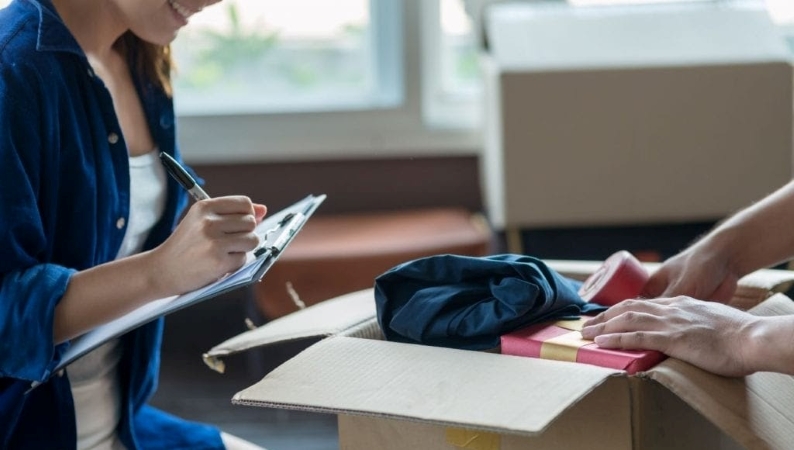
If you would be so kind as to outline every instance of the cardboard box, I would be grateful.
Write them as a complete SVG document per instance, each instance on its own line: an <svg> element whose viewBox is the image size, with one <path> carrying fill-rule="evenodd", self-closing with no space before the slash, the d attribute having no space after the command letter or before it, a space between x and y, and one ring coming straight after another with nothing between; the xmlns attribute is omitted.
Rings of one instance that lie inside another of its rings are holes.
<svg viewBox="0 0 794 450"><path fill-rule="evenodd" d="M671 357L649 371L630 377L623 371L573 363L380 341L372 290L364 290L317 304L224 342L206 353L205 360L217 367L224 355L286 341L326 336L268 374L260 382L234 395L233 404L292 409L338 414L340 450L457 449L499 450L546 449L790 449L794 438L794 377L762 372L742 379L717 377ZM790 287L794 273L786 271L760 271L742 279L738 298L744 304L761 303L752 310L755 314L774 315L794 313L794 302L776 291ZM549 266L571 277L586 276L601 263L551 261Z"/></svg>
<svg viewBox="0 0 794 450"><path fill-rule="evenodd" d="M665 359L665 355L655 351L621 350L600 348L591 340L584 340L580 332L583 323L589 316L583 316L578 320L563 320L550 323L538 324L527 326L502 336L500 340L500 353L506 355L522 356L561 361L575 362L623 370L629 375L649 369Z"/></svg>
<svg viewBox="0 0 794 450"><path fill-rule="evenodd" d="M485 85L484 146L480 167L488 218L497 229L668 224L715 221L748 205L789 181L792 176L793 122L792 69L787 45L762 5L725 2L587 8L548 2L500 2L488 7L484 13L488 48L482 59Z"/></svg>

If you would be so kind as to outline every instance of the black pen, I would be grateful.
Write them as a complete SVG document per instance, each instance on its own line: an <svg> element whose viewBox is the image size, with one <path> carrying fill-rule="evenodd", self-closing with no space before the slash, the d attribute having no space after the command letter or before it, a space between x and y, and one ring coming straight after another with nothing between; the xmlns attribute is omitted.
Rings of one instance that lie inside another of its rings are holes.
<svg viewBox="0 0 794 450"><path fill-rule="evenodd" d="M170 175L197 201L209 199L209 195L203 190L183 167L171 156L164 152L160 152L160 157L161 161Z"/></svg>

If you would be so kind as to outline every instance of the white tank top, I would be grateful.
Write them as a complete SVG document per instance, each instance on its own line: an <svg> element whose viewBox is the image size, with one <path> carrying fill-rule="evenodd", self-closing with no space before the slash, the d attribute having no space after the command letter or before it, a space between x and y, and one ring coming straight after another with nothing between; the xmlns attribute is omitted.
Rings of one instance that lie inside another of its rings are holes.
<svg viewBox="0 0 794 450"><path fill-rule="evenodd" d="M67 369L75 405L78 442L77 450L125 450L124 446L118 438L117 428L121 415L121 393L117 370L122 351L119 339L113 339L72 363ZM160 219L165 209L166 193L166 174L156 151L129 158L130 176L130 206L127 226L121 247L116 258L122 258L140 252L152 228Z"/></svg>

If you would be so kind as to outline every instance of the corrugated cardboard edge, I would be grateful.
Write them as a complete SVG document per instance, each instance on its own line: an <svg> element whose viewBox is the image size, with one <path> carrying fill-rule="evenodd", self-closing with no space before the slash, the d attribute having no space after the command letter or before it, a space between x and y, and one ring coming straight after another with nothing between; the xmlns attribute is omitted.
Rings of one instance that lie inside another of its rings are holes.
<svg viewBox="0 0 794 450"><path fill-rule="evenodd" d="M380 339L381 333L377 323L373 289L365 289L328 300L275 320L255 329L233 337L213 347L203 355L203 361L212 369L223 373L225 366L222 360L223 357L258 347L316 337L324 337L336 335L362 337L372 339Z"/></svg>
<svg viewBox="0 0 794 450"><path fill-rule="evenodd" d="M561 362L469 351L336 336L316 343L271 372L260 381L235 395L231 403L242 405L391 418L494 432L533 436L543 433L548 426L569 409L602 385L609 389L625 390L623 371L573 363L560 367Z"/></svg>
<svg viewBox="0 0 794 450"><path fill-rule="evenodd" d="M747 449L761 449L790 450L794 441L794 390L794 377L775 373L758 373L742 378L723 377L711 374L679 360L669 359L643 374L647 377L663 385ZM765 316L774 315L794 314L794 301L778 293L750 311L754 314Z"/></svg>

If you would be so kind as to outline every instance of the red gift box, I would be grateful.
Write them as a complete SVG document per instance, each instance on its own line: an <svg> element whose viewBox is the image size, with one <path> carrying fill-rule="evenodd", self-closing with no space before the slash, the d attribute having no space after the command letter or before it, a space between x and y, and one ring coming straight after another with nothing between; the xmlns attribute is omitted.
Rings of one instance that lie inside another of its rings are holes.
<svg viewBox="0 0 794 450"><path fill-rule="evenodd" d="M583 339L580 332L582 324L590 318L583 315L582 319L532 325L501 336L501 353L510 355L534 357L538 358L592 364L598 366L623 370L631 374L648 369L665 359L666 355L658 351L605 349L598 346L592 341Z"/></svg>

